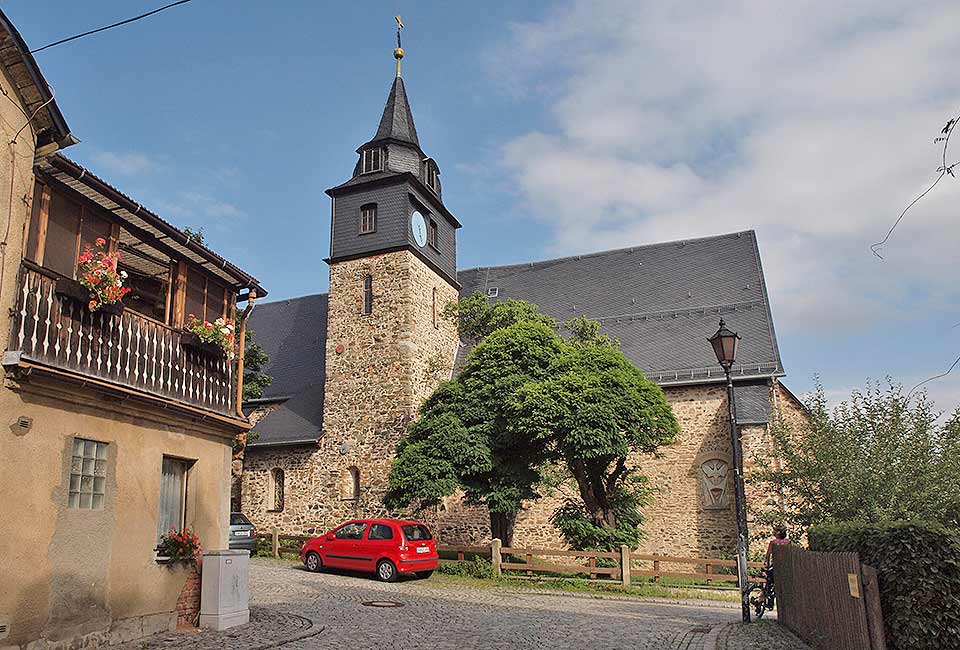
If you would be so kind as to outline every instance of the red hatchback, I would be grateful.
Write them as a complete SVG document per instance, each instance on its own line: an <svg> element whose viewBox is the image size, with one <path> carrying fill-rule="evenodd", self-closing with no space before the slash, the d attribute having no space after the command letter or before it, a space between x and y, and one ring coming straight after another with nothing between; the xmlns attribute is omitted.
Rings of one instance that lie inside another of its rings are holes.
<svg viewBox="0 0 960 650"><path fill-rule="evenodd" d="M439 559L435 543L429 530L424 524L413 521L383 519L352 520L320 537L314 538L305 543L300 551L301 559L309 571L318 572L325 567L371 572L381 581L392 582L402 573L413 573L422 578L429 577L437 567Z"/></svg>

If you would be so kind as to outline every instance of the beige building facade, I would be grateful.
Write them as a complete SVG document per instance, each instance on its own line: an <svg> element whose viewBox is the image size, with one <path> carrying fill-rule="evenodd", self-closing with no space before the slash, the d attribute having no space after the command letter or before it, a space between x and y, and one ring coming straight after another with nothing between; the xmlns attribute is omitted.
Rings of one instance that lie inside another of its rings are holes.
<svg viewBox="0 0 960 650"><path fill-rule="evenodd" d="M236 407L236 374L231 360L186 347L182 332L187 308L204 317L232 316L240 288L261 291L254 280L231 265L216 274L210 267L223 261L202 247L168 243L164 239L186 241L180 232L58 152L75 141L28 49L8 19L0 12L0 85L6 98L0 101L0 138L6 144L0 153L2 261L0 280L0 348L3 352L0 394L0 564L0 648L86 648L131 640L178 625L177 604L194 568L166 562L156 551L160 535L170 528L195 530L204 549L226 548L229 524L230 466L233 438L249 426ZM119 263L132 290L123 300L124 310L91 311L76 282L79 251L99 238Z"/></svg>

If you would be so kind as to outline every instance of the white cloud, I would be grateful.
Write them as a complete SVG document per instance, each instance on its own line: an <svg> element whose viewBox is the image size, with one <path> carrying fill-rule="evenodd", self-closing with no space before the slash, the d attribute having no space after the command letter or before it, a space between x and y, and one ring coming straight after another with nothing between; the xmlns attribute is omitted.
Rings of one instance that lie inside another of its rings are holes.
<svg viewBox="0 0 960 650"><path fill-rule="evenodd" d="M107 151L98 151L92 156L95 163L107 173L121 175L136 175L150 173L157 169L157 163L144 153L136 152L119 153Z"/></svg>
<svg viewBox="0 0 960 650"><path fill-rule="evenodd" d="M869 245L881 238L904 205L933 179L940 155L932 140L960 102L960 81L953 68L960 55L960 6L949 2L711 2L698 5L620 0L601 2L578 0L551 11L543 21L512 25L509 38L489 54L505 87L519 94L525 89L550 101L549 123L513 138L502 149L502 164L514 175L522 202L537 219L555 226L554 252L560 254L753 228L757 229L771 298L781 331L813 325L855 329L877 318L902 318L930 301L948 305L959 297L952 269L960 233L955 207L960 185L944 182L909 214L886 248L882 263L870 254Z"/></svg>
<svg viewBox="0 0 960 650"><path fill-rule="evenodd" d="M191 227L195 227L210 224L215 226L243 218L247 215L232 203L219 199L208 193L196 191L180 191L172 199L162 202L163 212L177 218L179 222Z"/></svg>

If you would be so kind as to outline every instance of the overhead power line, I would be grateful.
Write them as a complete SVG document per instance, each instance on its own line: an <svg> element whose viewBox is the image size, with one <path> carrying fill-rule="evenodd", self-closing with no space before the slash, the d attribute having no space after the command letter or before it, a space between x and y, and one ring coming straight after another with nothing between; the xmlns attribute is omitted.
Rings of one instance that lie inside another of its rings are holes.
<svg viewBox="0 0 960 650"><path fill-rule="evenodd" d="M36 53L58 45L82 38L91 35L134 22L177 6L185 4L192 0L179 0L149 12L115 23L53 42L38 48L31 50L31 53Z"/></svg>

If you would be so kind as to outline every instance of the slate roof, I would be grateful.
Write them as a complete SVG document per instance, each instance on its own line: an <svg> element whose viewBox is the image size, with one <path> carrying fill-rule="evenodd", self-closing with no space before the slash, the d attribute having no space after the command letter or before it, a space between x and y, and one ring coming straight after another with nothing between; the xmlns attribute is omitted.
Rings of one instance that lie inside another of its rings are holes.
<svg viewBox="0 0 960 650"><path fill-rule="evenodd" d="M279 406L256 425L255 430L260 436L251 446L265 446L271 444L293 444L297 442L315 442L322 433L323 397L325 370L325 348L327 324L327 294L318 294L288 300L257 304L248 318L248 329L254 333L253 340L261 346L270 358L262 372L272 377L272 382L264 391L263 398L247 404L248 408L264 404L281 402Z"/></svg>
<svg viewBox="0 0 960 650"><path fill-rule="evenodd" d="M767 379L784 375L772 322L755 233L747 231L724 235L648 245L532 263L462 270L458 274L464 296L497 288L497 301L513 298L531 301L561 323L580 315L601 321L603 332L620 340L623 353L651 379L661 385L699 384L724 380L707 338L716 331L720 316L743 337L733 372L736 384L737 420L740 424L766 423L770 413ZM323 389L327 308L326 294L258 305L251 314L248 326L271 359L264 371L274 378L262 400L283 403L254 427L260 437L250 447L315 442L322 433ZM461 366L470 349L461 345L456 366Z"/></svg>
<svg viewBox="0 0 960 650"><path fill-rule="evenodd" d="M395 140L412 144L419 149L420 145L403 80L398 76L394 81L382 114L375 137L367 144L384 140Z"/></svg>

